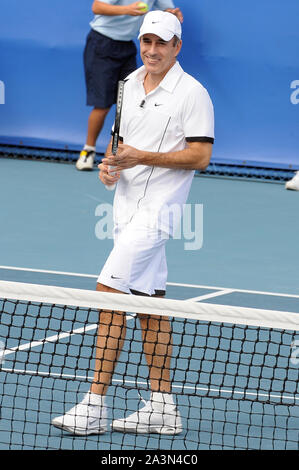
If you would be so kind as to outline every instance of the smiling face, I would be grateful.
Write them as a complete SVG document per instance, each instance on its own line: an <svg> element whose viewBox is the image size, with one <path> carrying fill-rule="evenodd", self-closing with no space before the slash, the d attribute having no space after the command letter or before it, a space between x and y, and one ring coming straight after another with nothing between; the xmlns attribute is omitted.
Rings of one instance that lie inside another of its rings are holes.
<svg viewBox="0 0 299 470"><path fill-rule="evenodd" d="M162 40L159 36L152 34L145 34L140 39L140 55L148 74L153 75L157 78L161 78L162 79L174 64L176 62L176 58L180 51L182 43L182 41L174 37L169 42Z"/></svg>

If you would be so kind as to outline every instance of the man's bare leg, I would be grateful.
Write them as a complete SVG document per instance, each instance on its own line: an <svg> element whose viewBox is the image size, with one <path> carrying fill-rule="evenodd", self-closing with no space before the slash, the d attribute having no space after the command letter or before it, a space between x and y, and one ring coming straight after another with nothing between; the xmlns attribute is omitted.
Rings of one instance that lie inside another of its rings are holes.
<svg viewBox="0 0 299 470"><path fill-rule="evenodd" d="M100 312L97 339L95 361L95 366L94 379L91 388L91 392L100 395L105 395L110 384L115 367L120 353L122 349L126 333L126 316L125 312L116 312L105 310ZM122 292L98 283L97 286L97 291L103 292L122 293Z"/></svg>
<svg viewBox="0 0 299 470"><path fill-rule="evenodd" d="M171 391L170 369L172 353L172 339L171 324L169 318L151 315L138 314L142 331L143 349L149 369L150 387L152 392L150 400L145 406L134 413L121 419L112 420L112 429L120 432L155 433L174 435L182 432L182 423L180 413L176 405L176 401Z"/></svg>
<svg viewBox="0 0 299 470"><path fill-rule="evenodd" d="M140 314L139 317L140 323L142 330L143 348L149 369L149 375L151 388L152 392L171 393L170 371L172 351L172 341L171 326L168 317L153 316Z"/></svg>

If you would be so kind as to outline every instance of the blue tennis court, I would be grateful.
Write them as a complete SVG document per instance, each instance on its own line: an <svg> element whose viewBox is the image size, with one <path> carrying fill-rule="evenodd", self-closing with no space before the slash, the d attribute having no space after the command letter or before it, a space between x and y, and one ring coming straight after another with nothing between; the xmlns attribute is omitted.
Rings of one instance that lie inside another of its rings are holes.
<svg viewBox="0 0 299 470"><path fill-rule="evenodd" d="M176 319L173 324L174 346L173 387L178 394L178 402L186 428L183 437L126 434L110 432L100 436L76 437L50 426L51 419L74 405L89 388L94 363L90 351L96 334L97 312L70 308L29 305L21 302L17 308L8 301L2 309L0 340L5 346L1 375L1 411L0 448L81 449L210 449L233 448L298 449L299 435L298 387L299 359L299 333L292 331L278 332L256 331L250 327L223 328L220 342L218 324L189 322L185 325ZM296 262L299 222L295 216L298 205L297 194L286 192L281 184L242 181L222 178L195 177L189 199L190 204L200 204L202 217L193 221L197 226L189 227L188 238L169 240L168 251L169 280L167 290L167 298L182 300L192 299L200 303L241 308L258 309L299 314L299 276ZM99 239L96 235L100 208L112 202L112 195L97 181L97 172L79 174L71 164L1 159L1 200L5 202L2 213L0 280L93 291L100 270L112 245L112 239ZM140 333L135 316L129 312L127 337L108 397L109 420L136 410L139 404L138 388L144 400L148 397L147 368L142 353ZM200 249L186 250L186 243L202 242ZM245 391L247 400L239 399ZM248 367L253 374L248 378Z"/></svg>

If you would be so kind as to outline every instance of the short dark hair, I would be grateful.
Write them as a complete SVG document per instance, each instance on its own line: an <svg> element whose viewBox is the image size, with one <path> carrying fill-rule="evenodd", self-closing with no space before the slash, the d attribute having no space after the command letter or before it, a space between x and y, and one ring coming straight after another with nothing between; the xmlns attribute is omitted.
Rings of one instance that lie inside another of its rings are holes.
<svg viewBox="0 0 299 470"><path fill-rule="evenodd" d="M175 35L174 34L173 41L173 45L175 48L178 43L179 43L180 39L180 38Z"/></svg>

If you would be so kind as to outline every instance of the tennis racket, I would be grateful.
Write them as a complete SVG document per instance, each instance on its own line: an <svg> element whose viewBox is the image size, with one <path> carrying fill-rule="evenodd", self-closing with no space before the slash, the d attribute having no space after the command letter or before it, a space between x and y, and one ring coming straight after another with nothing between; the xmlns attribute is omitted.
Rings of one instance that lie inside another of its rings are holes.
<svg viewBox="0 0 299 470"><path fill-rule="evenodd" d="M114 129L112 137L112 154L116 156L119 140L120 123L122 107L125 81L120 80L118 83L117 97L116 104L116 112L115 116ZM116 185L117 184L112 184L114 185L106 185L106 189L109 190L114 190ZM109 169L111 168L110 166Z"/></svg>

